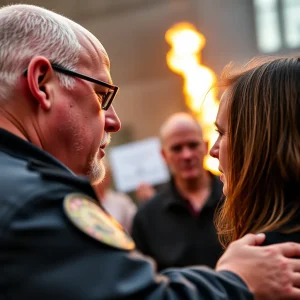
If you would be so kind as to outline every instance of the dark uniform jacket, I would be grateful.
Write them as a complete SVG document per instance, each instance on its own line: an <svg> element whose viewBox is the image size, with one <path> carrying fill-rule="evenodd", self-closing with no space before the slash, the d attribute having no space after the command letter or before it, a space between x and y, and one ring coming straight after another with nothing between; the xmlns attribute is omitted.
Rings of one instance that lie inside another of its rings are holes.
<svg viewBox="0 0 300 300"><path fill-rule="evenodd" d="M211 193L200 213L195 214L192 210L187 199L182 196L177 189L173 179L167 184L151 199L145 202L139 209L134 219L132 231L132 235L138 249L145 254L151 256L156 262L159 270L171 267L180 267L194 265L206 265L211 267L215 267L216 263L222 252L222 248L218 240L216 229L214 225L214 217L215 211L222 197L222 189L223 185L216 176L211 175Z"/></svg>
<svg viewBox="0 0 300 300"><path fill-rule="evenodd" d="M110 241L93 238L73 224L64 208L64 199L71 193L78 193L96 199L94 192L86 179L76 176L68 169L53 157L29 143L5 131L0 128L0 163L1 167L0 180L0 300L28 300L39 299L43 300L138 299L253 299L252 295L239 277L229 272L217 273L210 269L202 267L178 270L168 270L156 276L152 262L134 252L109 245Z"/></svg>

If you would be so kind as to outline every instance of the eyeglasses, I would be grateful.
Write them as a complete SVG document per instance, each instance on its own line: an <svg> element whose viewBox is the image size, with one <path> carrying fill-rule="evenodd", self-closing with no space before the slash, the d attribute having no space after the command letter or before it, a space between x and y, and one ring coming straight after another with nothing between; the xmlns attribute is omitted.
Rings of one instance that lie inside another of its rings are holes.
<svg viewBox="0 0 300 300"><path fill-rule="evenodd" d="M71 76L77 77L84 80L95 83L108 88L111 89L106 93L97 93L98 97L102 97L102 101L101 106L103 110L108 110L117 93L119 89L119 87L107 83L96 79L85 75L80 73L75 72L60 66L56 64L52 63L51 65L54 70L61 73ZM24 73L25 77L27 74L27 69Z"/></svg>

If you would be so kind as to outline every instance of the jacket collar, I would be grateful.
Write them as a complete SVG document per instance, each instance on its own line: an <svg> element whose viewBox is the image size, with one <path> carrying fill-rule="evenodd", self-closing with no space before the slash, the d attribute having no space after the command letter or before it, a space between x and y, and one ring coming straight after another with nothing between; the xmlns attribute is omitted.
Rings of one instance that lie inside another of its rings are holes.
<svg viewBox="0 0 300 300"><path fill-rule="evenodd" d="M62 171L66 171L72 174L75 174L71 170L54 157L26 140L22 139L15 135L4 129L0 128L0 151L6 152L10 155L14 156L33 164L38 165L52 167L61 169Z"/></svg>
<svg viewBox="0 0 300 300"><path fill-rule="evenodd" d="M181 195L176 186L175 182L173 178L171 178L170 182L165 186L162 192L163 194L164 192L164 203L163 205L166 209L173 206L186 206L187 199ZM222 183L219 179L219 178L210 173L212 179L211 184L211 193L208 198L206 203L205 203L204 207L213 207L219 202L222 197Z"/></svg>

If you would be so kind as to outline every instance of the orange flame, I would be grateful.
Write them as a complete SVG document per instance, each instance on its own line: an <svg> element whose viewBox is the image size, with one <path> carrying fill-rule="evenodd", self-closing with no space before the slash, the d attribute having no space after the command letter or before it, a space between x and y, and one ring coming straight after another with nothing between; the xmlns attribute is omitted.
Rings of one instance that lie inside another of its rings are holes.
<svg viewBox="0 0 300 300"><path fill-rule="evenodd" d="M170 69L176 73L180 74L184 80L183 90L187 105L196 116L203 129L204 139L208 141L210 149L217 137L214 123L218 110L219 102L216 96L216 88L212 88L216 83L216 77L213 71L201 64L201 56L200 52L203 48L206 41L204 36L196 30L194 26L188 23L178 23L167 31L165 36L166 40L172 47L167 54L167 63ZM218 160L206 155L204 162L204 167L215 174L219 174L218 169Z"/></svg>

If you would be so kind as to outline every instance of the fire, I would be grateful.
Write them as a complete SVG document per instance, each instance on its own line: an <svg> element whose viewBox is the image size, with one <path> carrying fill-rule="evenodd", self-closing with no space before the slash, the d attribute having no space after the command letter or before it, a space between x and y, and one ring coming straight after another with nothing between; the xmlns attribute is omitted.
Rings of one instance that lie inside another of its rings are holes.
<svg viewBox="0 0 300 300"><path fill-rule="evenodd" d="M170 69L183 77L184 81L183 90L185 97L187 106L195 115L203 129L204 139L207 140L210 149L217 137L214 123L218 109L219 102L216 96L216 77L213 71L201 64L201 51L205 45L206 40L204 36L196 30L194 26L188 23L178 23L167 31L165 37L171 48L167 54L167 63ZM218 175L218 160L206 155L204 162L205 168Z"/></svg>

